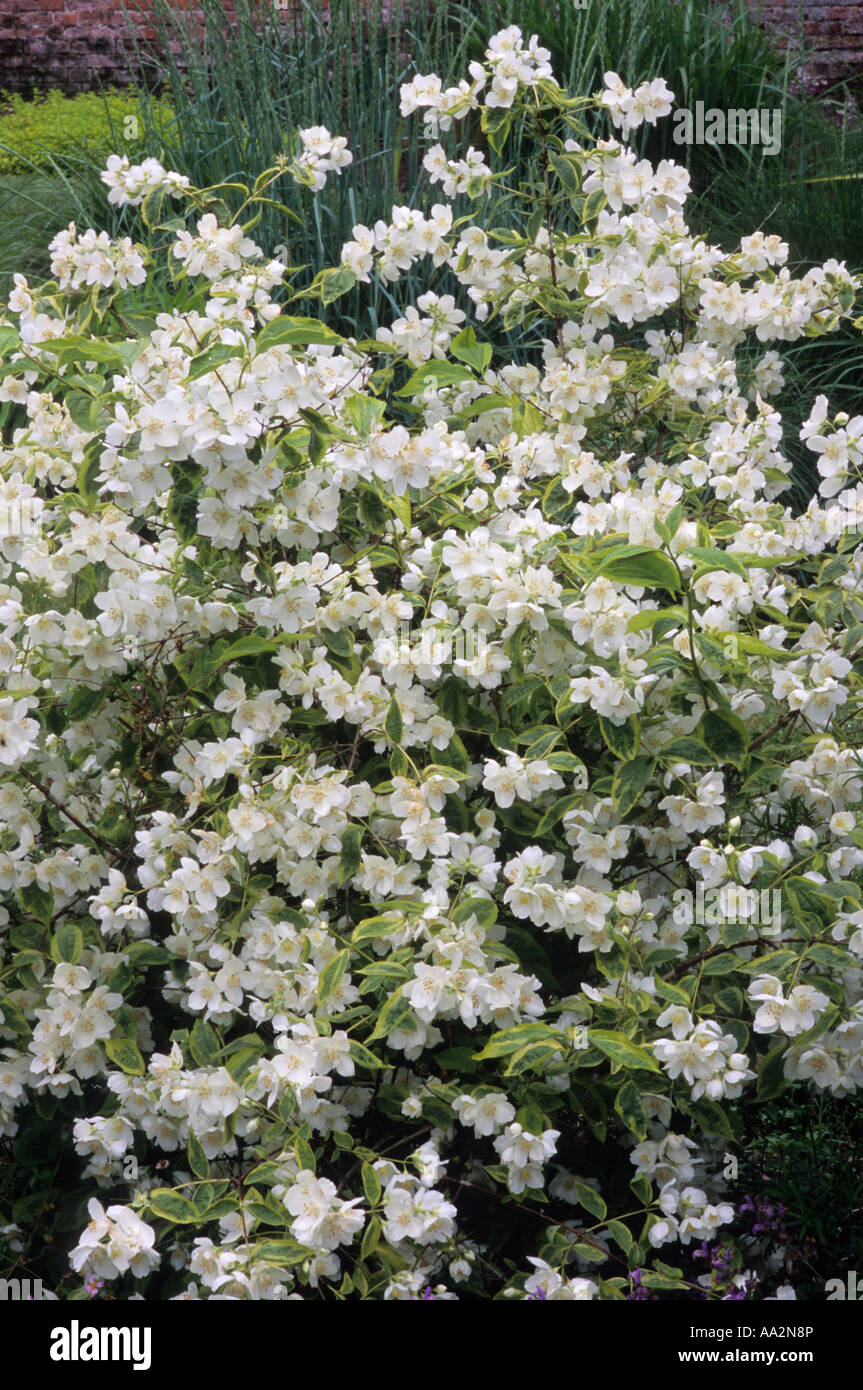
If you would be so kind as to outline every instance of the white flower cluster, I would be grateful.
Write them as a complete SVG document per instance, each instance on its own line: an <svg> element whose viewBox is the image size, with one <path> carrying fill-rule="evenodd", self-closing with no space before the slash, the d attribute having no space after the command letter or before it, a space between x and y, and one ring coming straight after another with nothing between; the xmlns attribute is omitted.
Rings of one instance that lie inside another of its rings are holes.
<svg viewBox="0 0 863 1390"><path fill-rule="evenodd" d="M503 766L491 758L485 764L482 785L493 794L496 805L505 808L511 806L516 798L529 802L548 790L562 788L565 784L559 774L552 769L544 759L525 760L516 753L507 753Z"/></svg>
<svg viewBox="0 0 863 1390"><path fill-rule="evenodd" d="M705 1096L710 1100L733 1099L739 1096L745 1083L754 1079L755 1073L748 1067L746 1054L739 1051L737 1039L730 1033L724 1033L714 1019L706 1019L694 1024L690 1011L682 1005L670 1005L656 1020L658 1027L672 1026L672 1038L661 1038L653 1044L654 1052L672 1080L682 1076L690 1086L693 1101Z"/></svg>
<svg viewBox="0 0 863 1390"><path fill-rule="evenodd" d="M621 132L622 137L626 139L630 133L644 123L653 124L660 118L670 113L674 98L663 79L655 79L640 84L634 91L625 85L617 73L610 71L604 74L605 90L601 97L602 105L608 109L612 122Z"/></svg>
<svg viewBox="0 0 863 1390"><path fill-rule="evenodd" d="M473 61L469 66L471 82L464 80L456 86L444 89L440 78L435 75L417 77L400 88L401 113L404 117L421 108L426 129L430 136L451 129L453 122L461 120L479 105L478 94L487 88L485 106L510 109L520 88L533 88L541 81L554 82L549 60L550 52L541 47L535 35L525 44L521 29L513 25L493 36L484 55L486 66Z"/></svg>
<svg viewBox="0 0 863 1390"><path fill-rule="evenodd" d="M830 1002L828 996L811 986L803 984L794 986L786 997L780 980L770 975L762 975L753 980L748 989L749 997L759 1004L753 1023L754 1031L760 1033L772 1033L779 1030L787 1036L792 1037L809 1031L814 1025L818 1017Z"/></svg>
<svg viewBox="0 0 863 1390"><path fill-rule="evenodd" d="M435 203L428 218L420 211L406 206L393 208L390 223L378 220L373 230L360 223L353 227L353 240L343 244L341 260L361 282L370 283L370 273L374 267L384 280L395 281L419 259L428 254L435 265L443 264L452 250L446 238L452 227L453 216L451 206Z"/></svg>
<svg viewBox="0 0 863 1390"><path fill-rule="evenodd" d="M729 1224L734 1218L735 1212L733 1205L727 1202L711 1203L703 1189L690 1186L681 1189L672 1181L662 1186L659 1198L659 1205L663 1215L650 1226L648 1236L651 1246L656 1248L673 1241L678 1241L685 1246L696 1240L712 1240L720 1226Z"/></svg>
<svg viewBox="0 0 863 1390"><path fill-rule="evenodd" d="M523 1128L521 1124L514 1122L506 1126L505 1131L494 1140L494 1146L507 1170L507 1184L509 1191L517 1196L529 1188L542 1188L544 1184L543 1165L556 1153L556 1142L561 1132L550 1128L537 1135Z"/></svg>
<svg viewBox="0 0 863 1390"><path fill-rule="evenodd" d="M4 930L0 1034L0 1134L14 1138L46 1097L71 1134L87 1180L109 1201L131 1159L143 1169L129 1207L93 1203L72 1267L89 1277L144 1276L169 1259L180 1298L285 1299L341 1278L345 1246L360 1297L454 1299L450 1283L564 1301L600 1297L600 1285L543 1245L511 1282L472 1238L473 1199L527 1207L558 1232L586 1183L563 1106L590 1125L597 1114L649 1184L652 1246L710 1238L734 1216L696 1143L673 1127L744 1093L764 1056L761 1034L779 1037L785 1076L843 1096L863 1087L863 775L856 741L863 549L835 541L863 468L862 426L817 402L803 433L819 458L820 496L799 516L783 500L792 466L769 394L781 387L781 360L759 345L824 333L851 317L858 281L837 263L792 278L785 244L757 233L726 254L686 228L687 172L667 160L654 169L615 141L561 146L597 211L588 233L500 237L442 203L357 227L340 260L358 280L392 285L427 257L441 276L368 344L284 311L274 296L285 275L242 230L204 211L168 244L176 290L138 339L120 316L86 367L100 410L83 412L51 340L77 338L95 286L106 299L145 282L144 258L128 243L70 229L52 242L54 284L39 290L17 275L0 337L0 392L12 423L0 443L0 504L45 499L51 520L41 534L0 536L0 925ZM420 76L401 91L434 136L486 100L486 125L555 98L545 51L506 29L457 88ZM630 91L611 75L603 101L623 133L664 113L671 95L660 81ZM114 158L105 175L115 203L186 189L179 176ZM351 161L344 141L315 126L304 132L303 177L315 185ZM450 199L490 174L476 149L453 161L436 146L426 167ZM490 358L486 337L541 315L545 337L526 362ZM719 897L707 920L692 899L691 883ZM766 890L783 899L768 923L754 913ZM627 1077L651 1072L656 1093L633 1096ZM284 1265L254 1252L277 1231ZM800 948L787 924L801 913L813 939ZM546 305L571 300L559 332Z"/></svg>
<svg viewBox="0 0 863 1390"><path fill-rule="evenodd" d="M204 1288L211 1291L207 1297L225 1301L245 1300L264 1301L296 1299L301 1295L288 1292L289 1275L287 1270L271 1263L247 1257L244 1251L229 1242L242 1237L242 1228L235 1230L218 1245L209 1237L196 1237L188 1261L189 1271L199 1279ZM333 1256L317 1256L311 1261L310 1276L316 1279L319 1269L324 1273L333 1268L338 1271L338 1259ZM201 1296L196 1282L192 1280L181 1294L174 1296L179 1300L199 1300Z"/></svg>
<svg viewBox="0 0 863 1390"><path fill-rule="evenodd" d="M22 763L36 746L36 742L39 730L38 722L29 716L29 712L35 707L36 703L32 698L16 699L10 694L0 695L0 764L10 768Z"/></svg>
<svg viewBox="0 0 863 1390"><path fill-rule="evenodd" d="M503 874L510 886L504 891L503 900L516 918L528 918L535 926L544 926L553 931L563 930L569 938L579 936L579 951L609 951L613 943L608 931L609 918L615 904L611 894L600 891L600 887L609 885L601 879L597 882L588 870L582 870L576 880L567 882L563 876L563 856L543 852L538 846L532 846L517 855L504 866Z"/></svg>
<svg viewBox="0 0 863 1390"><path fill-rule="evenodd" d="M443 360L454 334L465 320L465 312L456 307L453 295L440 296L433 292L427 292L417 298L416 306L409 306L404 317L397 319L388 327L384 326L378 329L378 339L392 346L393 350L417 367L432 358Z"/></svg>
<svg viewBox="0 0 863 1390"><path fill-rule="evenodd" d="M128 1271L136 1278L143 1278L159 1265L161 1256L154 1248L155 1231L129 1208L121 1205L108 1206L107 1212L96 1199L92 1198L87 1205L91 1219L70 1257L74 1269L90 1277L112 1279Z"/></svg>
<svg viewBox="0 0 863 1390"><path fill-rule="evenodd" d="M329 1252L341 1244L349 1244L363 1227L365 1213L355 1210L360 1200L340 1201L335 1184L327 1179L319 1179L308 1170L301 1170L284 1195L284 1205L294 1218L290 1228L300 1243L317 1252Z"/></svg>
<svg viewBox="0 0 863 1390"><path fill-rule="evenodd" d="M493 172L485 162L481 152L470 146L462 159L450 160L442 146L436 145L424 155L423 166L428 173L432 184L442 184L444 194L449 198L466 192L473 198L489 190L488 180Z"/></svg>
<svg viewBox="0 0 863 1390"><path fill-rule="evenodd" d="M198 220L196 237L184 230L179 231L172 253L183 265L189 275L203 275L212 281L221 281L227 272L242 270L245 258L261 256L260 250L252 240L245 236L240 226L225 228L221 227L212 213L208 213Z"/></svg>
<svg viewBox="0 0 863 1390"><path fill-rule="evenodd" d="M828 417L828 401L824 395L819 395L800 431L800 438L805 441L807 448L818 455L817 469L821 479L818 490L821 496L829 498L839 493L852 473L863 461L863 415L850 419L844 412L837 415L831 421Z"/></svg>
<svg viewBox="0 0 863 1390"><path fill-rule="evenodd" d="M106 232L96 233L92 228L79 234L73 221L65 230L58 233L50 243L51 267L61 290L79 290L95 286L107 289L115 286L120 289L141 284L146 280L145 262L128 237L112 243Z"/></svg>
<svg viewBox="0 0 863 1390"><path fill-rule="evenodd" d="M338 175L353 162L353 154L347 147L347 137L334 137L324 126L315 126L298 131L302 149L290 171L297 182L308 183L316 190L322 190L326 184L328 174L333 172Z"/></svg>
<svg viewBox="0 0 863 1390"><path fill-rule="evenodd" d="M190 186L189 177L165 170L155 158L149 157L137 165L131 165L128 157L114 154L108 157L105 170L101 174L102 182L109 188L108 203L123 206L139 206L147 195L161 189L172 196L181 197Z"/></svg>
<svg viewBox="0 0 863 1390"><path fill-rule="evenodd" d="M535 1272L526 1279L524 1286L526 1298L548 1301L591 1301L599 1294L598 1285L592 1280L582 1277L566 1277L539 1257L529 1256L527 1261L534 1266Z"/></svg>
<svg viewBox="0 0 863 1390"><path fill-rule="evenodd" d="M852 1094L863 1086L863 1020L859 1003L855 1002L849 1009L849 1018L831 1029L821 1032L815 1041L790 1048L784 1059L784 1077L790 1081L807 1081L820 1090L827 1090L840 1097Z"/></svg>

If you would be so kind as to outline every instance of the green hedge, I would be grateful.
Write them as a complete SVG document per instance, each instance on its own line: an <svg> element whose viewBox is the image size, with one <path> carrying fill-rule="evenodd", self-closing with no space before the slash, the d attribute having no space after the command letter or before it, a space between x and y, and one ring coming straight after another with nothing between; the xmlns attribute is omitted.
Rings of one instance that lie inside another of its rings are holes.
<svg viewBox="0 0 863 1390"><path fill-rule="evenodd" d="M134 149L144 132L137 92L131 89L123 91L94 92L68 97L58 90L51 90L30 101L19 94L0 94L0 174L26 173L34 168L49 168L57 157L79 154L85 147L93 153L118 149ZM158 105L156 111L169 115L170 107Z"/></svg>

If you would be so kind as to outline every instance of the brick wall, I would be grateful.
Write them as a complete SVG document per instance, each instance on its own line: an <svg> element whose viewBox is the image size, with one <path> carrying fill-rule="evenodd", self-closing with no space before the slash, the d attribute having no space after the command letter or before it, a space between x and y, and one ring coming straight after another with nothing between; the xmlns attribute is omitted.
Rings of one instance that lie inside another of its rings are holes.
<svg viewBox="0 0 863 1390"><path fill-rule="evenodd" d="M780 33L785 33L797 40L802 35L807 55L807 74L814 79L814 85L822 86L840 79L849 80L859 89L863 76L863 0L749 0L753 10L763 16L765 22Z"/></svg>
<svg viewBox="0 0 863 1390"><path fill-rule="evenodd" d="M99 82L127 82L132 74L132 57L128 42L128 23L121 0L0 0L0 89L25 90L56 85L68 91L85 89ZM808 71L821 84L845 76L863 80L863 0L750 0L771 26L794 35L800 33L799 12L802 7L806 46L813 52ZM139 39L146 44L153 38L145 0L127 0ZM174 6L194 14L196 0L170 0ZM226 9L230 10L232 0L224 0Z"/></svg>
<svg viewBox="0 0 863 1390"><path fill-rule="evenodd" d="M112 0L0 0L0 90L27 90L33 88L59 87L67 91L83 90L104 82L126 84L134 74L134 46L130 41L130 25L143 48L148 48L154 37L147 0L124 0ZM173 7L192 15L196 8L193 0L169 0ZM231 8L231 0L222 0L228 12Z"/></svg>

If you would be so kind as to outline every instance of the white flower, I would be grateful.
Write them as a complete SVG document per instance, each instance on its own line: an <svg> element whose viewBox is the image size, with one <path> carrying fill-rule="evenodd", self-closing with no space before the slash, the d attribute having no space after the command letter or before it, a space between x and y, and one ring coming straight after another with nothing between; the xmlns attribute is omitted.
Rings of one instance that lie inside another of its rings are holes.
<svg viewBox="0 0 863 1390"><path fill-rule="evenodd" d="M91 1219L70 1256L70 1263L75 1271L99 1278L112 1279L128 1271L136 1278L143 1278L158 1266L161 1257L154 1249L155 1231L138 1217L130 1208L119 1205L110 1206L106 1211L96 1199L90 1198L88 1209Z"/></svg>

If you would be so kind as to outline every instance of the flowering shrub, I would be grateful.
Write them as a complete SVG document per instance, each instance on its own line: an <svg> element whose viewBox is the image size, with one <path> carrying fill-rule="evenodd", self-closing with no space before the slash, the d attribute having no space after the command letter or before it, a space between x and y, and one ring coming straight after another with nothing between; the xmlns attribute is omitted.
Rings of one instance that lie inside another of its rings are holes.
<svg viewBox="0 0 863 1390"><path fill-rule="evenodd" d="M756 232L728 254L686 231L687 171L667 161L654 169L614 139L586 143L579 100L557 87L543 50L508 28L456 89L423 75L401 89L402 108L445 135L475 111L490 152L433 156L431 173L473 199L506 183L500 164L511 125L522 122L542 153L543 184L524 190L528 223L485 234L447 202L364 227L306 293L326 307L359 280L422 268L442 291L464 289L482 338L450 293L431 289L374 340L349 340L292 309L291 272L253 242L256 209L282 167L257 180L231 226L218 196L158 167L113 158L104 176L115 201L139 204L151 249L70 228L52 243L54 281L36 289L19 276L1 329L2 515L42 502L42 529L1 540L0 879L4 946L0 1131L17 1145L42 1121L72 1142L81 1175L66 1295L220 1298L494 1298L554 1299L773 1296L778 1264L742 1270L723 1233L737 1216L721 1167L746 1102L773 1098L793 1079L844 1096L863 1084L862 762L855 735L863 638L862 555L854 533L863 427L817 402L803 433L820 458L821 494L802 517L789 513L781 419L768 400L782 380L774 343L829 332L852 314L858 283L835 261L794 279L783 243ZM623 130L668 113L673 96L660 80L631 92L611 73L598 103ZM349 160L343 140L306 130L293 175L318 186ZM498 326L546 335L534 361L510 362L486 339ZM173 307L146 317L142 294L159 265L174 276ZM5 1234L22 1260L32 1235L12 1222ZM693 1275L693 1249L719 1251L709 1273ZM555 229L561 206L581 216L578 235Z"/></svg>

